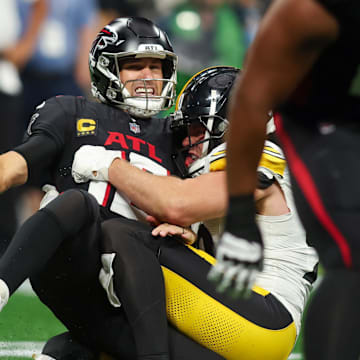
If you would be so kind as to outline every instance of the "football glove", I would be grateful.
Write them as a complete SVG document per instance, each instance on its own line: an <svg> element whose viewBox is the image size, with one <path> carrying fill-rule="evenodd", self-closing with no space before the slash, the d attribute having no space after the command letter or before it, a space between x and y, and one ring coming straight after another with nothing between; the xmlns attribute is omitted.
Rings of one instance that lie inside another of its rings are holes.
<svg viewBox="0 0 360 360"><path fill-rule="evenodd" d="M216 255L217 262L211 269L208 275L208 279L216 284L217 291L223 293L227 293L234 298L247 297L251 294L251 289L258 273L262 270L263 264L263 244L259 230L255 220L255 206L253 196L242 196L230 199L229 208L226 220L225 231L221 237L217 248Z"/></svg>
<svg viewBox="0 0 360 360"><path fill-rule="evenodd" d="M73 162L72 167L72 175L76 183L83 183L91 180L100 181L108 181L108 170L112 162L117 158L123 158L123 155L121 151L108 150L104 147L100 146L84 145L80 149L76 151Z"/></svg>

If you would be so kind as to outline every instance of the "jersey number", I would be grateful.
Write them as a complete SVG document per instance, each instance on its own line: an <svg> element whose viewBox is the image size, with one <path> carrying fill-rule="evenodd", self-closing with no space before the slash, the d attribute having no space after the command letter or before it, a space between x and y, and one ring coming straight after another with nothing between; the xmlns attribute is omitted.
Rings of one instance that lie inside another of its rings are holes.
<svg viewBox="0 0 360 360"><path fill-rule="evenodd" d="M89 185L88 192L92 194L97 200L100 205L107 207L113 212L131 219L145 218L146 214L139 209L135 207L125 195L118 192L114 192L111 183L91 181ZM170 175L170 173L165 167L142 155L131 152L128 155L128 159L131 164L136 167L156 175L165 176Z"/></svg>

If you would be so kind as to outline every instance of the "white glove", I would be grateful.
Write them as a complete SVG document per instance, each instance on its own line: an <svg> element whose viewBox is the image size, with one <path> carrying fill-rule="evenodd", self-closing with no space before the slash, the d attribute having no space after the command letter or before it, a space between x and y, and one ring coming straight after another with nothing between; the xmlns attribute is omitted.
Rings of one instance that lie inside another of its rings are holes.
<svg viewBox="0 0 360 360"><path fill-rule="evenodd" d="M217 284L217 291L229 293L233 298L246 297L251 294L251 290L258 272L262 270L263 248L261 242L253 242L236 236L228 232L224 232L219 243L216 254L217 263L211 269L208 275L209 280Z"/></svg>
<svg viewBox="0 0 360 360"><path fill-rule="evenodd" d="M73 162L72 167L72 175L76 183L82 183L86 182L90 180L101 181L108 181L108 170L112 162L117 158L122 158L122 152L120 151L106 150L106 148L101 146L84 145L80 149L76 151Z"/></svg>
<svg viewBox="0 0 360 360"><path fill-rule="evenodd" d="M44 207L57 197L59 194L55 186L48 184L47 184L43 186L42 189L45 193L45 194L40 203L40 207L38 208L42 209Z"/></svg>

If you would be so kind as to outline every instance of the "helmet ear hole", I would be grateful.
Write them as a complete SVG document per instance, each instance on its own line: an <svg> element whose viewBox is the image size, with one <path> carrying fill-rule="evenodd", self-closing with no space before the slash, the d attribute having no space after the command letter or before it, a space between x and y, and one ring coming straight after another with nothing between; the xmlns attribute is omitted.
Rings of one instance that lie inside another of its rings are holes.
<svg viewBox="0 0 360 360"><path fill-rule="evenodd" d="M162 61L162 66L163 74L164 78L168 79L171 78L173 71L172 66L173 68L173 66L172 62L166 59Z"/></svg>

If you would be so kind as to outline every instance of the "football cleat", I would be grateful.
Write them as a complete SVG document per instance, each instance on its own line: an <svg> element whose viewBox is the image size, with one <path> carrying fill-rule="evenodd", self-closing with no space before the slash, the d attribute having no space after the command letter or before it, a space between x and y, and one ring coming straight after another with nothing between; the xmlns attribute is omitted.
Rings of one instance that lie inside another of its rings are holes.
<svg viewBox="0 0 360 360"><path fill-rule="evenodd" d="M9 289L7 285L4 281L0 279L0 312L4 308L8 301L9 297Z"/></svg>

